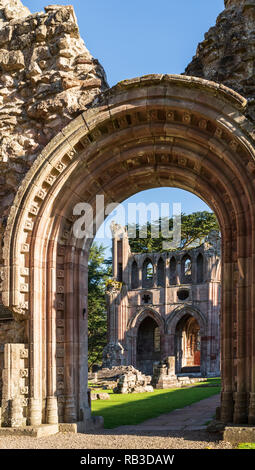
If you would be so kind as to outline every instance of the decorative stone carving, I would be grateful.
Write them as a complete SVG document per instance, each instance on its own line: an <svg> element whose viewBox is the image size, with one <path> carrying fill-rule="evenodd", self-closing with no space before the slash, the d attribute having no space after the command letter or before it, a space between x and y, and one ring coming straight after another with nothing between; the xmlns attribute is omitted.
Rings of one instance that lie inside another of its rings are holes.
<svg viewBox="0 0 255 470"><path fill-rule="evenodd" d="M2 426L17 427L25 426L27 412L26 407L28 403L24 400L28 394L28 387L27 382L28 378L28 374L27 364L27 358L28 354L24 354L24 351L28 352L27 348L22 344L5 344L4 351L4 368L2 373L3 379L2 402Z"/></svg>

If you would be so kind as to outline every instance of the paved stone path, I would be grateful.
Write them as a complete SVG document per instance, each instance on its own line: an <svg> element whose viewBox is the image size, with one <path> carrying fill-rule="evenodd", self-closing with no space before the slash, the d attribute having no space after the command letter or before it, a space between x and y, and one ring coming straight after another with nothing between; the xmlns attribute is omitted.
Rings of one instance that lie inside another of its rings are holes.
<svg viewBox="0 0 255 470"><path fill-rule="evenodd" d="M216 409L220 404L220 394L218 394L188 406L181 409L177 409L167 414L164 414L152 419L147 420L136 426L124 425L114 429L114 431L122 431L127 433L134 430L139 431L186 431L203 430L207 427L206 423L211 420L212 420L215 415Z"/></svg>

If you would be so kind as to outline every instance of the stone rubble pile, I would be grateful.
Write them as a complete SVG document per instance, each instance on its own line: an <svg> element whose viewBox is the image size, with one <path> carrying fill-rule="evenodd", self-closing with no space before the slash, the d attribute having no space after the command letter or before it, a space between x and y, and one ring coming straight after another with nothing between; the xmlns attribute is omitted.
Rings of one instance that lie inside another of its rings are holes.
<svg viewBox="0 0 255 470"><path fill-rule="evenodd" d="M179 388L191 385L200 382L204 382L208 380L202 377L196 376L191 377L187 376L180 376L182 375L177 376L175 373L175 356L169 356L166 360L158 362L154 364L152 380L152 385L157 389L162 389Z"/></svg>
<svg viewBox="0 0 255 470"><path fill-rule="evenodd" d="M122 368L124 369L123 374L118 378L117 385L113 391L116 393L126 394L131 393L136 393L153 392L154 390L152 386L150 385L151 381L151 377L143 374L138 370L137 370L132 366L127 366Z"/></svg>
<svg viewBox="0 0 255 470"><path fill-rule="evenodd" d="M92 401L97 400L106 400L110 399L110 395L108 393L102 392L98 393L92 392L90 395Z"/></svg>

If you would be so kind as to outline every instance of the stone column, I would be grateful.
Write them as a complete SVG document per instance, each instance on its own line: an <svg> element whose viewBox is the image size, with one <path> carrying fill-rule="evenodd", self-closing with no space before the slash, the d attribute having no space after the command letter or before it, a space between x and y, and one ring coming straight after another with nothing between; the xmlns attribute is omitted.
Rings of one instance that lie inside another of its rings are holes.
<svg viewBox="0 0 255 470"><path fill-rule="evenodd" d="M251 283L252 281L251 290L251 300L252 298L251 305L251 386L250 397L249 412L248 423L251 425L255 425L255 254L253 254L251 258ZM253 245L254 247L254 242Z"/></svg>
<svg viewBox="0 0 255 470"><path fill-rule="evenodd" d="M30 370L30 389L29 414L28 425L37 426L42 423L42 401L43 353L43 344L45 344L45 311L46 309L45 300L42 287L45 282L45 266L42 266L40 260L35 259L33 268L31 266L31 286L30 303L31 307L30 318ZM36 249L37 245L33 248Z"/></svg>
<svg viewBox="0 0 255 470"><path fill-rule="evenodd" d="M66 247L65 270L66 277L65 280L66 285L65 286L66 297L65 308L65 380L65 396L64 419L66 423L76 422L77 418L76 413L74 389L74 343L73 345L74 337L74 272L74 247L69 246Z"/></svg>
<svg viewBox="0 0 255 470"><path fill-rule="evenodd" d="M179 285L182 283L181 268L181 262L180 260L176 260L176 284Z"/></svg>
<svg viewBox="0 0 255 470"><path fill-rule="evenodd" d="M129 246L128 237L126 233L124 231L122 239L122 280L128 287L129 281L129 272L128 268L129 250Z"/></svg>
<svg viewBox="0 0 255 470"><path fill-rule="evenodd" d="M47 386L46 413L46 422L49 424L54 424L58 423L58 408L56 392L56 306L56 302L54 302L57 290L57 281L56 277L57 273L55 256L53 256L54 248L52 241L49 241L49 251L47 271L48 286L47 291L47 319L46 323L47 333Z"/></svg>
<svg viewBox="0 0 255 470"><path fill-rule="evenodd" d="M221 355L222 365L221 369L222 373L222 382L221 405L221 420L225 423L232 422L233 416L233 356L232 358L233 350L232 344L233 338L233 310L234 306L233 301L233 266L231 262L224 262L224 255L223 258L223 272L222 281L224 285L223 290L224 295L222 301L222 329L221 327L222 335L221 334L222 342L222 353Z"/></svg>
<svg viewBox="0 0 255 470"><path fill-rule="evenodd" d="M116 281L117 280L118 270L118 264L117 247L117 240L114 236L112 239L112 263L113 277Z"/></svg>
<svg viewBox="0 0 255 470"><path fill-rule="evenodd" d="M157 262L153 262L153 288L157 288L157 270L158 266Z"/></svg>
<svg viewBox="0 0 255 470"><path fill-rule="evenodd" d="M191 264L191 270L192 284L197 284L197 257L193 256L192 255Z"/></svg>
<svg viewBox="0 0 255 470"><path fill-rule="evenodd" d="M247 415L247 411L246 368L246 342L248 339L246 333L246 313L247 309L246 294L246 284L248 275L247 264L247 259L238 260L241 264L244 277L239 276L239 280L237 288L237 390L235 394L234 421L235 424L246 424L248 419Z"/></svg>
<svg viewBox="0 0 255 470"><path fill-rule="evenodd" d="M76 368L78 395L78 403L79 421L85 422L91 418L91 411L88 400L88 389L87 391L88 373L88 312L87 300L88 294L87 288L88 274L88 261L89 253L79 250L77 262L77 271L78 269L77 278L77 309L76 314L77 332L78 336L77 341L77 351L78 357L76 357L76 361L79 365L78 369Z"/></svg>
<svg viewBox="0 0 255 470"><path fill-rule="evenodd" d="M141 257L137 260L138 270L138 288L141 289L142 289L143 272L143 263L141 264L142 259Z"/></svg>

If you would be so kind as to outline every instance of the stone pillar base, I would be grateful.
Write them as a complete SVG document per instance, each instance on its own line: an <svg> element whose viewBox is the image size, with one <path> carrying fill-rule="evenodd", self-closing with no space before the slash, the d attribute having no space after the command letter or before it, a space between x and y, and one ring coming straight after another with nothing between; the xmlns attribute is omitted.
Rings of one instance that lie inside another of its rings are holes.
<svg viewBox="0 0 255 470"><path fill-rule="evenodd" d="M220 418L221 422L226 423L231 423L233 420L233 405L234 407L233 400L233 393L231 392L222 392L221 396L221 400L220 413L221 413Z"/></svg>
<svg viewBox="0 0 255 470"><path fill-rule="evenodd" d="M87 419L86 419L82 422L78 422L77 425L77 432L82 433L87 433L96 431L104 428L104 418L101 416L92 416L91 418Z"/></svg>
<svg viewBox="0 0 255 470"><path fill-rule="evenodd" d="M47 397L46 414L46 422L49 424L57 424L58 422L58 409L57 398L55 397Z"/></svg>
<svg viewBox="0 0 255 470"><path fill-rule="evenodd" d="M69 396L71 397L66 397L65 401L64 418L65 422L68 423L73 423L77 422L77 414L75 404L75 400L73 396Z"/></svg>
<svg viewBox="0 0 255 470"><path fill-rule="evenodd" d="M248 423L248 419L247 400L247 393L245 392L236 392L234 395L235 404L234 407L234 413L233 420L234 424L244 424Z"/></svg>
<svg viewBox="0 0 255 470"><path fill-rule="evenodd" d="M236 445L236 444L248 442L255 442L255 427L253 426L226 426L223 435L223 439L224 441L232 443Z"/></svg>
<svg viewBox="0 0 255 470"><path fill-rule="evenodd" d="M29 414L29 423L27 423L31 426L40 426L42 422L42 406L41 401L40 399L32 398L30 399Z"/></svg>
<svg viewBox="0 0 255 470"><path fill-rule="evenodd" d="M253 425L255 425L255 393L250 393L249 413L248 416L248 424Z"/></svg>
<svg viewBox="0 0 255 470"><path fill-rule="evenodd" d="M42 424L44 425L36 426L30 426L16 427L18 428L12 427L0 427L0 436L27 436L32 437L39 438L51 435L56 434L59 432L59 427L57 424L53 425Z"/></svg>

